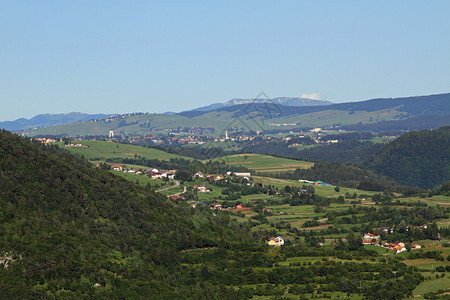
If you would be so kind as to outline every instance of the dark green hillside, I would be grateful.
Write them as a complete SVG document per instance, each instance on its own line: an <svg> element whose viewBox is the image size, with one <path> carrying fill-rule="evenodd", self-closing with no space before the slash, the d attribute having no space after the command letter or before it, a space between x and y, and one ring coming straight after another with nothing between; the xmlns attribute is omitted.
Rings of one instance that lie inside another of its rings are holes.
<svg viewBox="0 0 450 300"><path fill-rule="evenodd" d="M381 143L377 144L370 141L348 140L350 141L345 140L336 144L324 145L299 151L299 156L305 159L315 161L342 162L346 162L358 164L364 161L374 153L384 146Z"/></svg>
<svg viewBox="0 0 450 300"><path fill-rule="evenodd" d="M401 186L394 181L381 175L353 164L341 162L316 162L313 167L306 169L297 169L294 171L290 171L271 175L274 177L285 179L292 179L297 180L306 179L315 181L320 180L324 181L333 185L372 191L387 191L406 192L407 188Z"/></svg>
<svg viewBox="0 0 450 300"><path fill-rule="evenodd" d="M194 282L189 282L189 274L180 264L182 249L217 247L232 248L234 243L250 245L228 228L230 220L225 216L214 217L210 210L192 209L184 204L174 202L148 189L144 189L102 170L92 167L89 162L57 147L38 144L5 131L0 131L0 259L7 262L6 268L0 264L0 292L3 298L25 299L36 298L106 298L110 299L127 298L175 298L201 296L214 291L214 295L226 294L226 288L219 292L213 285L200 287Z"/></svg>
<svg viewBox="0 0 450 300"><path fill-rule="evenodd" d="M450 127L443 127L437 130L427 130L407 133L387 145L378 152L373 155L364 165L371 169L394 179L399 183L411 186L417 186L425 188L432 188L445 182L450 180Z"/></svg>

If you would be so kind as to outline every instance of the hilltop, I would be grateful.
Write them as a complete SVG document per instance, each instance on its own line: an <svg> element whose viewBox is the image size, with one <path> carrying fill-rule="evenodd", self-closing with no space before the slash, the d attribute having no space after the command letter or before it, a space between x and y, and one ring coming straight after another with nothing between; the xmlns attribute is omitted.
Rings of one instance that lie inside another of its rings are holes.
<svg viewBox="0 0 450 300"><path fill-rule="evenodd" d="M291 97L277 97L279 98L267 99L262 98L246 99L236 98L223 103L215 103L210 105L197 108L190 111L210 111L215 110L226 107L237 105L247 105L255 103L271 103L279 105L290 106L311 106L328 105L333 104L332 102L323 100L315 100L307 98Z"/></svg>
<svg viewBox="0 0 450 300"><path fill-rule="evenodd" d="M436 130L426 130L406 133L382 148L368 159L363 165L386 176L390 177L402 184L430 189L450 180L450 125Z"/></svg>

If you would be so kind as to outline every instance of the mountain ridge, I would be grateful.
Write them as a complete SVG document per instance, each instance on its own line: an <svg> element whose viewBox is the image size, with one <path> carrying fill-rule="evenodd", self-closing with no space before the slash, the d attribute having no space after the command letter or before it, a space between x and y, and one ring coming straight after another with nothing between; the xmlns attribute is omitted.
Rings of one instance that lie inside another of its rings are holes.
<svg viewBox="0 0 450 300"><path fill-rule="evenodd" d="M23 130L40 127L46 127L50 126L63 124L68 123L73 123L82 121L86 121L94 119L99 119L108 117L111 114L89 114L78 112L69 112L71 113L51 114L50 113L44 114L40 114L33 117L29 119L24 118L20 118L13 121L6 121L0 122L0 129L4 129L10 131Z"/></svg>
<svg viewBox="0 0 450 300"><path fill-rule="evenodd" d="M440 94L420 96L393 98L378 98L355 102L350 102L331 104L324 106L314 106L294 107L278 104L268 101L267 103L278 109L282 115L286 116L298 114L304 114L318 112L326 110L359 111L366 111L371 112L384 109L392 109L396 108L400 111L412 114L421 114L425 113L430 114L445 115L450 113L450 93ZM234 112L240 110L246 113L252 112L258 110L257 105L252 105L257 103L250 102L247 104L240 104L218 108L214 111L225 111ZM189 115L192 111L178 113L178 115ZM197 116L201 114L199 111L196 111ZM208 111L200 111L204 113L208 113ZM243 115L238 113L236 116Z"/></svg>
<svg viewBox="0 0 450 300"><path fill-rule="evenodd" d="M31 130L26 133L31 136L42 135L61 135L72 136L95 135L108 135L109 131L113 130L120 135L143 135L178 128L207 128L219 133L228 128L233 127L249 131L281 129L308 129L317 127L326 128L343 128L347 126L353 126L356 131L360 127L370 131L370 126L374 126L380 129L387 128L394 130L406 130L413 128L414 122L413 118L417 118L419 129L430 129L450 125L448 122L450 114L450 93L433 95L396 98L384 98L353 102L316 106L287 106L276 104L272 102L242 104L224 107L211 111L187 111L175 114L138 113L118 115L108 118L91 121Z"/></svg>
<svg viewBox="0 0 450 300"><path fill-rule="evenodd" d="M250 99L240 98L234 98L226 102L220 103L220 102L197 108L188 111L207 111L216 110L225 107L231 107L229 106L257 103L267 103L278 104L288 106L314 106L329 105L334 103L329 101L323 100L317 100L308 98L294 97L278 97L270 99L260 98L254 98Z"/></svg>

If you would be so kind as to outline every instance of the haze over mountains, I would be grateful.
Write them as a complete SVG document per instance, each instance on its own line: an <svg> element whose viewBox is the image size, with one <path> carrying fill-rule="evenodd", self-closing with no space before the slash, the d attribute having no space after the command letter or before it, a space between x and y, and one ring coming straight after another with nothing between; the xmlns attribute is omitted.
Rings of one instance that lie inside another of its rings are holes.
<svg viewBox="0 0 450 300"><path fill-rule="evenodd" d="M313 106L328 105L333 104L332 102L323 100L316 100L307 98L289 97L277 97L279 98L267 99L263 98L245 99L236 98L231 100L224 103L215 103L207 106L196 108L190 111L210 111L220 109L226 107L237 105L246 105L254 103L272 103L277 105L292 106Z"/></svg>
<svg viewBox="0 0 450 300"><path fill-rule="evenodd" d="M34 117L30 119L21 118L14 121L8 121L0 122L0 128L12 131L20 130L24 130L39 127L47 127L62 124L69 123L73 123L77 122L90 120L95 119L104 118L108 116L107 114L89 114L78 112L70 112L72 113L56 114L41 114Z"/></svg>
<svg viewBox="0 0 450 300"><path fill-rule="evenodd" d="M231 127L244 131L259 130L287 129L318 127L337 127L348 130L390 131L399 130L414 130L438 128L443 126L450 125L450 93L433 95L397 98L391 98L373 99L364 101L334 104L328 101L282 97L270 100L262 99L234 99L224 103L218 103L179 113L169 114L138 113L118 115L108 119L106 114L92 115L77 113L50 115L40 115L29 120L21 119L11 122L0 122L0 127L9 130L26 130L31 135L105 135L112 129L119 134L143 134L167 129L184 127L211 128L219 131ZM39 127L53 126L51 130Z"/></svg>

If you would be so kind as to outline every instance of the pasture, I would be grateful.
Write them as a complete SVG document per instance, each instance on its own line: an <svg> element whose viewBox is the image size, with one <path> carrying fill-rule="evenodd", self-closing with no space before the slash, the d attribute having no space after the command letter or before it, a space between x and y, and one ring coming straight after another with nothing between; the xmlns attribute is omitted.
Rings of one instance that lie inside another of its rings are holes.
<svg viewBox="0 0 450 300"><path fill-rule="evenodd" d="M290 170L294 170L298 168L307 169L305 168L310 168L315 164L311 162L300 161L289 159L276 157L267 155L257 154L252 154L239 154L222 157L214 159L216 161L225 161L229 165L233 165L246 167L251 170L259 172L281 172Z"/></svg>
<svg viewBox="0 0 450 300"><path fill-rule="evenodd" d="M168 160L172 158L188 158L182 156L165 152L160 150L127 144L123 144L107 141L81 141L73 141L73 143L79 143L88 147L66 147L70 152L82 155L88 159L92 160L103 161L112 158L134 158L140 156L149 159ZM63 143L58 143L59 147L64 147Z"/></svg>
<svg viewBox="0 0 450 300"><path fill-rule="evenodd" d="M336 192L334 187L318 186L314 185L315 192L320 196L327 197L338 197L345 194L347 192L352 195L355 193L358 195L372 195L376 193L372 191L365 191L356 189L341 187L339 192ZM256 182L260 182L266 185L270 185L274 186L278 188L283 188L287 185L301 187L308 184L299 181L293 180L281 179L269 177L259 176L251 176Z"/></svg>

